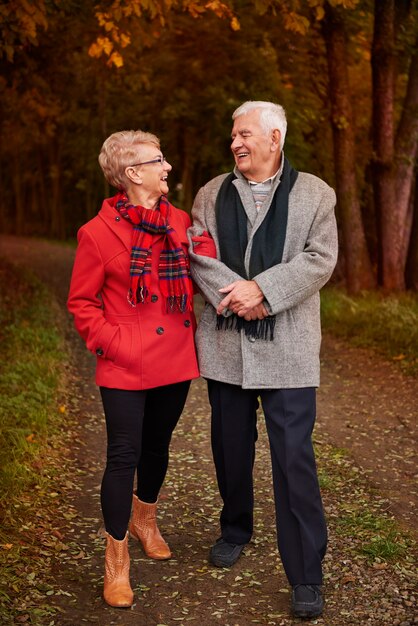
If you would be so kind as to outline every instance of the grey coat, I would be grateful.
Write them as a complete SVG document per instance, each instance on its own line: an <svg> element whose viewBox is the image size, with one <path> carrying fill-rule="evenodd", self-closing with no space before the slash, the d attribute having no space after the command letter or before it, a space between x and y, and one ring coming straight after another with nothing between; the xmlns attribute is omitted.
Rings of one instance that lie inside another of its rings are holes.
<svg viewBox="0 0 418 626"><path fill-rule="evenodd" d="M216 177L199 190L192 209L193 225L188 232L190 238L207 230L214 239L218 255L217 259L197 255L190 246L192 276L207 302L196 333L196 339L201 375L208 378L248 388L267 389L310 387L319 385L319 355L321 338L319 289L330 279L337 257L337 231L334 210L336 200L334 191L322 180L308 173L300 173L289 196L288 222L282 262L254 277L265 297L265 305L271 315L277 315L274 341L256 340L234 330L216 330L216 308L224 296L218 290L241 277L231 270L219 260L219 248L215 211L216 196L227 173ZM248 218L248 244L245 256L247 272L254 235L270 207L271 201L279 182L279 176L257 215L251 190L245 178L235 169L236 178L233 182L239 193Z"/></svg>

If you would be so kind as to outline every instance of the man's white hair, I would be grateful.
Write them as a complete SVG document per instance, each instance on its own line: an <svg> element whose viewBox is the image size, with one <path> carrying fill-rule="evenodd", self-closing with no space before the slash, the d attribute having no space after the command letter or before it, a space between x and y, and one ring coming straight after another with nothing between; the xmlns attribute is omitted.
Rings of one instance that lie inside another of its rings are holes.
<svg viewBox="0 0 418 626"><path fill-rule="evenodd" d="M278 129L280 132L281 137L280 144L280 149L283 149L287 128L287 123L285 110L281 105L270 102L262 101L247 101L238 107L233 113L232 118L234 121L239 116L247 114L251 111L256 110L260 110L260 123L265 133Z"/></svg>

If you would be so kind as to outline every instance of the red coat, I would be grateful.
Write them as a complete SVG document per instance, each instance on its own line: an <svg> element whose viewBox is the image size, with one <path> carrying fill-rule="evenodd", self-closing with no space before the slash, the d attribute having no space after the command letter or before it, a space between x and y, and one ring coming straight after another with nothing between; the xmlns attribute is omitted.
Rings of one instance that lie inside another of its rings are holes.
<svg viewBox="0 0 418 626"><path fill-rule="evenodd" d="M112 204L112 199L107 199L97 216L79 229L78 236L78 246L72 276L68 301L68 309L74 316L75 326L91 352L97 356L96 385L113 388L137 390L152 388L192 379L199 376L194 340L196 321L193 313L166 313L165 300L159 289L158 272L158 262L163 243L163 237L156 238L152 251L152 278L149 302L132 307L127 300L130 279L129 275L132 234L132 225L121 217ZM178 234L187 255L188 249L186 230L190 225L190 217L184 211L172 208L170 224Z"/></svg>

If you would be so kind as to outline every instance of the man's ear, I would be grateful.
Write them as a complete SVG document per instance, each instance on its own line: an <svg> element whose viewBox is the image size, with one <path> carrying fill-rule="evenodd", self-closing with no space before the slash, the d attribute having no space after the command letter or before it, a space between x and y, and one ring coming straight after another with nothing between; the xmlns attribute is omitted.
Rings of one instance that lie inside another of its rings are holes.
<svg viewBox="0 0 418 626"><path fill-rule="evenodd" d="M281 134L279 130L278 129L274 129L272 133L272 151L274 152L281 149L280 148Z"/></svg>

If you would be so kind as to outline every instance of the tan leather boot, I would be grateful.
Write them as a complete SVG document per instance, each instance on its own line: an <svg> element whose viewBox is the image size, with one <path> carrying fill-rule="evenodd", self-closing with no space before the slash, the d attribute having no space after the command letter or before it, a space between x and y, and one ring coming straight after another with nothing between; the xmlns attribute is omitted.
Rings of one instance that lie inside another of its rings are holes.
<svg viewBox="0 0 418 626"><path fill-rule="evenodd" d="M129 576L130 560L128 550L128 532L123 540L117 540L107 533L106 534L107 544L105 556L105 570L103 595L106 603L113 607L130 607L133 603L133 592L130 585Z"/></svg>
<svg viewBox="0 0 418 626"><path fill-rule="evenodd" d="M171 552L167 544L161 535L156 522L156 512L157 502L152 504L142 502L134 493L133 498L133 510L129 528L131 535L139 540L142 544L145 554L152 559L163 560L171 558Z"/></svg>

